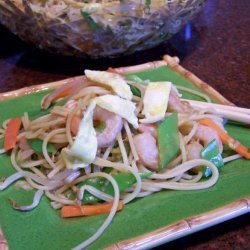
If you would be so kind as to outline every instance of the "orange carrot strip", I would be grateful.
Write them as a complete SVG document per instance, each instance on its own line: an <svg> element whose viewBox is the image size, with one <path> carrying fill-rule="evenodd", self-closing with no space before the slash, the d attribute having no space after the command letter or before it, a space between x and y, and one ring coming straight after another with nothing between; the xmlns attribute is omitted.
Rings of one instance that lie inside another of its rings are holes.
<svg viewBox="0 0 250 250"><path fill-rule="evenodd" d="M216 124L210 119L206 118L204 118L199 120L199 123L203 125L207 126L211 128L217 132L223 143L227 145L232 149L247 159L250 159L250 152L248 152L248 148L241 144L240 143L240 142L234 139L224 131Z"/></svg>
<svg viewBox="0 0 250 250"><path fill-rule="evenodd" d="M4 143L4 149L7 151L15 147L17 141L17 137L21 126L22 121L21 118L13 118L12 120L11 118L7 126L5 134Z"/></svg>
<svg viewBox="0 0 250 250"><path fill-rule="evenodd" d="M79 206L75 205L67 205L62 207L61 212L61 217L64 218L75 217L86 216L102 214L110 212L111 209L113 205L113 203L105 203L107 204L89 205L83 205ZM123 206L122 202L120 200L117 210L118 211L122 210Z"/></svg>
<svg viewBox="0 0 250 250"><path fill-rule="evenodd" d="M72 121L71 119L71 124L70 129L73 134L73 135L77 135L77 133L79 129L79 127L81 120L78 116L73 116Z"/></svg>

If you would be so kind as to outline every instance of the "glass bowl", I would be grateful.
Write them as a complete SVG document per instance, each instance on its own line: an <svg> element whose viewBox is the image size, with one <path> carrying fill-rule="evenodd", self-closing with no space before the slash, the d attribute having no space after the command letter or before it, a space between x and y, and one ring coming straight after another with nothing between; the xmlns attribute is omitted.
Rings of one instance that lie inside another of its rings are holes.
<svg viewBox="0 0 250 250"><path fill-rule="evenodd" d="M94 58L105 57L116 57L122 55L131 54L136 51L144 50L155 46L166 40L174 34L201 9L205 0L123 0L118 1L114 0L90 1L83 0L79 2L75 0L0 0L0 22L15 34L25 41L31 43L40 48L56 53L81 57L89 56Z"/></svg>

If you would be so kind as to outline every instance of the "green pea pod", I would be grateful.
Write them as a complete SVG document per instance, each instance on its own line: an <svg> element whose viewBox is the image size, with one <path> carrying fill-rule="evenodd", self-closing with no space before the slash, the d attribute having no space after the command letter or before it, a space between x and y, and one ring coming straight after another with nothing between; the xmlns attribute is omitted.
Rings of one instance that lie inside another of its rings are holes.
<svg viewBox="0 0 250 250"><path fill-rule="evenodd" d="M147 14L150 14L151 2L151 0L146 0L146 4L145 2L146 6L146 10Z"/></svg>
<svg viewBox="0 0 250 250"><path fill-rule="evenodd" d="M89 185L109 195L113 196L114 192L112 184L105 179L103 178L93 178L84 181L78 186L80 187L84 185ZM134 175L129 172L125 172L127 173L120 173L116 175L113 176L117 183L119 188L120 193L121 192L131 187L136 181ZM85 203L90 203L90 204L98 202L100 200L86 191L84 194L83 201ZM153 173L149 172L142 172L144 173L140 173L140 175L141 179L145 179L149 177Z"/></svg>
<svg viewBox="0 0 250 250"><path fill-rule="evenodd" d="M91 30L96 31L100 31L102 30L102 26L98 23L94 21L94 20L91 16L91 14L87 12L81 11L81 14L84 19L89 26Z"/></svg>
<svg viewBox="0 0 250 250"><path fill-rule="evenodd" d="M204 147L200 153L201 158L207 160L211 162L219 169L224 166L223 160L221 154L220 154L218 145L216 140L214 139ZM209 167L203 167L203 176L206 178L210 177L212 174L212 173Z"/></svg>
<svg viewBox="0 0 250 250"><path fill-rule="evenodd" d="M129 84L132 94L133 92L134 97L135 96L141 97L141 93L139 89L134 86L130 85Z"/></svg>
<svg viewBox="0 0 250 250"><path fill-rule="evenodd" d="M42 152L42 147L43 141L39 139L35 138L36 139L30 139L29 138L28 143L32 150L33 149L37 154L41 154ZM51 143L48 143L47 146L47 151L50 153L54 154L58 151L57 150Z"/></svg>
<svg viewBox="0 0 250 250"><path fill-rule="evenodd" d="M161 170L165 168L178 154L180 150L180 145L178 129L178 118L177 113L174 113L171 115L158 125L157 130L157 134L159 153L159 170Z"/></svg>
<svg viewBox="0 0 250 250"><path fill-rule="evenodd" d="M147 85L149 83L146 81L144 81L136 75L127 75L126 78L128 81L135 82L139 83L143 85ZM133 94L134 95L140 97L141 97L141 93L139 89L134 86L130 85L129 85L131 90Z"/></svg>

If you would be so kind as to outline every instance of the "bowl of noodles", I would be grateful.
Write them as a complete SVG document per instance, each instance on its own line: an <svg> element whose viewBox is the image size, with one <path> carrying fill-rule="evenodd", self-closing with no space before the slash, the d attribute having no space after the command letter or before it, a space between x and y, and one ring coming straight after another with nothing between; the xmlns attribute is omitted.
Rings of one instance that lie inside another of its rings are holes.
<svg viewBox="0 0 250 250"><path fill-rule="evenodd" d="M164 190L190 191L208 189L215 185L218 181L221 169L225 164L240 158L250 159L249 149L228 135L225 129L223 116L216 110L193 105L189 102L180 98L180 89L196 95L211 102L209 96L173 83L169 81L153 81L142 79L135 74L125 78L121 71L114 69L107 71L85 70L85 75L70 79L62 84L57 84L56 89L44 96L41 100L41 110L35 114L24 112L22 116L10 118L4 121L0 130L0 138L4 140L0 153L8 155L15 172L0 181L0 190L4 191L15 182L21 188L26 190L31 189L35 191L31 204L20 204L13 198L8 206L17 212L36 210L45 196L51 206L50 210L58 210L62 219L103 214L109 214L101 226L91 235L85 237L82 243L77 241L75 249L82 249L94 243L104 232L111 223L117 213L137 198L142 198L152 196ZM221 155L227 146L231 148L230 156ZM160 61L161 66L167 64ZM229 115L231 120L233 111ZM218 95L213 91L213 96ZM235 119L239 118L236 114Z"/></svg>
<svg viewBox="0 0 250 250"><path fill-rule="evenodd" d="M178 0L164 1L160 0L148 1L140 1L130 0L126 1L108 0L99 1L55 0L0 0L0 23L7 27L11 31L23 40L36 46L54 53L84 57L88 56L93 58L104 57L115 57L151 48L166 40L174 34L202 8L204 0Z"/></svg>

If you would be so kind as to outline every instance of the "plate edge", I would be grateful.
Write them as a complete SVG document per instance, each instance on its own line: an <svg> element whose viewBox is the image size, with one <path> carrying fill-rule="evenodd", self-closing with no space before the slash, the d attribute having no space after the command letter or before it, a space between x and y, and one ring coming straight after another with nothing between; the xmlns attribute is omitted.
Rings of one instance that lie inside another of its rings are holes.
<svg viewBox="0 0 250 250"><path fill-rule="evenodd" d="M202 214L195 216L193 216L177 222L148 233L126 240L115 243L104 249L109 250L117 250L124 249L128 250L133 249L147 249L152 248L157 246L177 239L218 224L237 217L241 215L246 214L250 212L250 196L235 201L217 209L211 210Z"/></svg>

